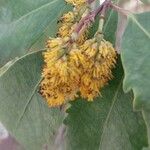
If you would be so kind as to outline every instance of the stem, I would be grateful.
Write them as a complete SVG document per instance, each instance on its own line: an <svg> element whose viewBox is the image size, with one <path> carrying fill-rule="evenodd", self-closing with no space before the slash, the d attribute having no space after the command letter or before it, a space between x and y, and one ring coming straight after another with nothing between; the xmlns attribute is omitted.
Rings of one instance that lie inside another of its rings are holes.
<svg viewBox="0 0 150 150"><path fill-rule="evenodd" d="M131 12L120 7L112 3L110 3L110 7L123 15L127 16L127 15L131 13Z"/></svg>
<svg viewBox="0 0 150 150"><path fill-rule="evenodd" d="M76 29L75 30L76 33L78 34L82 28L83 26L87 26L87 25L95 20L95 18L99 12L101 12L102 9L105 2L101 5L95 10L91 12L89 12L89 14L82 18L78 24Z"/></svg>
<svg viewBox="0 0 150 150"><path fill-rule="evenodd" d="M96 16L97 16L100 12L102 16L105 16L105 13L109 6L110 6L111 2L111 0L105 0L97 9L91 12L81 19L77 26L76 30L75 28L75 33L77 33L78 34L81 30L83 27L87 27L90 23L94 21ZM94 0L89 0L92 1Z"/></svg>
<svg viewBox="0 0 150 150"><path fill-rule="evenodd" d="M90 4L94 2L96 0L87 0L87 3Z"/></svg>
<svg viewBox="0 0 150 150"><path fill-rule="evenodd" d="M63 123L59 128L57 132L54 144L54 148L53 149L55 150L62 149L62 147L64 140L66 129L66 127Z"/></svg>
<svg viewBox="0 0 150 150"><path fill-rule="evenodd" d="M102 33L104 24L104 18L101 18L99 22L98 32L99 31L101 33Z"/></svg>
<svg viewBox="0 0 150 150"><path fill-rule="evenodd" d="M106 12L109 7L110 7L111 1L112 0L106 0L105 3L105 4L102 9L101 12L100 18L98 31L101 33L102 33L105 20Z"/></svg>

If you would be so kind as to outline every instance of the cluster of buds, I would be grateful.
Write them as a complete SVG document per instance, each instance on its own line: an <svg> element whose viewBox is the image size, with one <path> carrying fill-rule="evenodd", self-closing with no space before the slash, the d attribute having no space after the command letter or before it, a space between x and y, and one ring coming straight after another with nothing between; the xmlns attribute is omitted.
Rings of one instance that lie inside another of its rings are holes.
<svg viewBox="0 0 150 150"><path fill-rule="evenodd" d="M116 53L111 43L105 40L104 39L102 33L98 31L92 39L88 39L87 35L89 24L89 22L87 26L83 26L80 30L80 32L76 32L81 24L81 21L85 19L91 13L86 0L66 0L67 3L71 3L74 7L73 11L68 12L62 16L59 22L59 27L58 32L56 38L50 38L47 43L47 51L43 53L45 65L44 64L42 75L43 79L40 86L40 92L47 102L50 107L60 106L66 103L66 102L75 100L79 96L89 101L93 101L95 97L101 95L100 91L102 87L104 87L112 77L112 69L115 65L116 61Z"/></svg>

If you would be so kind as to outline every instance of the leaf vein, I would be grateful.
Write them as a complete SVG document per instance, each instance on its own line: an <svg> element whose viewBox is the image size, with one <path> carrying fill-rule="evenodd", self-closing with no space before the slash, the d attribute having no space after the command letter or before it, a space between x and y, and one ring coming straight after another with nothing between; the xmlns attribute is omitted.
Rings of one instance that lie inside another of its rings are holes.
<svg viewBox="0 0 150 150"><path fill-rule="evenodd" d="M140 24L134 16L131 16L131 17L134 22L146 35L150 40L150 33Z"/></svg>
<svg viewBox="0 0 150 150"><path fill-rule="evenodd" d="M44 8L47 7L47 6L52 4L60 0L54 0L50 2L41 6L37 8L22 16L16 20L11 23L14 23L19 22L21 20L30 15L34 12L40 11L39 10Z"/></svg>
<svg viewBox="0 0 150 150"><path fill-rule="evenodd" d="M31 93L31 94L23 110L23 111L18 119L16 126L16 130L17 129L21 121L22 120L25 113L34 95L37 89L37 88L39 85L42 79L41 77L40 80L39 79L33 90Z"/></svg>
<svg viewBox="0 0 150 150"><path fill-rule="evenodd" d="M117 95L118 97L119 90L122 84L123 76L117 88L115 93L114 94L113 101L112 99L112 104L109 111L105 121L104 124L101 137L100 139L99 150L100 150L101 144L102 146L102 141L104 134L104 132L105 130L109 119L112 111L114 107L117 100Z"/></svg>

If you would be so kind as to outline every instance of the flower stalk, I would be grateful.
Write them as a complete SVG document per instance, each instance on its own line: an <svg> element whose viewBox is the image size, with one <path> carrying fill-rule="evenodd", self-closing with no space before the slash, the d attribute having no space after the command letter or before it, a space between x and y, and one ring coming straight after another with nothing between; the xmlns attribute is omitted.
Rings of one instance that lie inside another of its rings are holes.
<svg viewBox="0 0 150 150"><path fill-rule="evenodd" d="M87 3L90 4L94 2L96 0L87 0Z"/></svg>
<svg viewBox="0 0 150 150"><path fill-rule="evenodd" d="M74 31L75 33L80 34L80 31L84 29L82 28L87 28L89 25L95 21L96 16L100 14L102 19L102 16L104 19L105 15L105 14L111 3L111 0L107 0L101 4L97 9L92 11L93 12L89 12L86 16L81 19L76 28ZM93 0L89 1L91 2ZM102 22L104 21L100 21ZM104 23L100 23L102 24Z"/></svg>

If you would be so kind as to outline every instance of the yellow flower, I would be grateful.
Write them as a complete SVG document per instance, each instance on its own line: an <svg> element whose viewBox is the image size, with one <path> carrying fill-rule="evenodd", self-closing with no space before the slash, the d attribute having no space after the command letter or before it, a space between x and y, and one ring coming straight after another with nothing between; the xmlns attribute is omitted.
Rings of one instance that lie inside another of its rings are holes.
<svg viewBox="0 0 150 150"><path fill-rule="evenodd" d="M79 7L86 4L86 0L65 0L66 2L71 4L75 6L75 7Z"/></svg>
<svg viewBox="0 0 150 150"><path fill-rule="evenodd" d="M60 106L65 103L65 99L63 94L56 88L56 90L54 87L50 86L48 86L48 84L41 83L41 89L40 91L43 97L45 97L46 100L49 107L55 107ZM44 83L44 80L43 81Z"/></svg>
<svg viewBox="0 0 150 150"><path fill-rule="evenodd" d="M79 13L75 13L73 10L71 13L71 11L67 13L62 16L60 20L61 21L60 26L57 33L57 36L60 37L64 38L65 37L70 37L74 29L73 26L76 26L74 25L76 21L75 19L78 14Z"/></svg>
<svg viewBox="0 0 150 150"><path fill-rule="evenodd" d="M57 36L59 37L63 37L61 38L66 37L67 37L71 36L72 30L71 29L73 25L72 23L63 23L59 29L58 30Z"/></svg>
<svg viewBox="0 0 150 150"><path fill-rule="evenodd" d="M71 78L72 74L71 73L66 64L67 64L66 60L64 63L61 59L61 61L58 62L58 60L51 68L45 67L43 70L43 79L41 83L41 89L40 91L43 97L45 97L45 98L47 102L50 107L54 107L59 106L65 103L69 100L73 100L76 98L77 94L76 94L78 90L78 83L76 79L72 78L72 81Z"/></svg>
<svg viewBox="0 0 150 150"><path fill-rule="evenodd" d="M75 100L79 95L84 98L88 101L94 101L92 100L101 94L101 88L103 88L113 76L112 75L112 68L115 67L116 59L116 53L111 43L103 39L103 36L95 36L94 38L87 40L87 35L88 31L86 26L81 29L79 33L77 33L78 21L83 17L87 15L88 11L86 3L86 0L67 0L65 1L74 5L74 10L69 12L65 14L61 17L58 32L56 38L50 38L47 42L47 46L46 44L47 50L43 54L45 64L43 68L42 77L43 79L40 86L40 92L42 96L47 100L48 106L53 107L61 106L69 101Z"/></svg>
<svg viewBox="0 0 150 150"><path fill-rule="evenodd" d="M105 86L110 79L112 79L112 73L111 69L115 66L116 60L116 53L111 43L104 40L104 39L98 43L95 38L88 40L81 46L80 47L85 60L86 64L82 63L83 67L83 73L81 77L80 92L82 97L88 100L89 101L93 101L93 99L99 95L100 95L100 92L101 88Z"/></svg>
<svg viewBox="0 0 150 150"><path fill-rule="evenodd" d="M69 23L74 22L77 14L75 12L71 11L69 11L69 12L64 14L61 18L60 21L63 23Z"/></svg>
<svg viewBox="0 0 150 150"><path fill-rule="evenodd" d="M97 48L97 43L95 43L95 39L91 39L86 41L85 42L84 44L80 46L80 50L81 49L83 54L88 58L91 58L95 56Z"/></svg>
<svg viewBox="0 0 150 150"><path fill-rule="evenodd" d="M65 48L63 48L66 43L68 40L67 38L50 38L47 42L47 51L43 53L45 63L46 63L48 67L52 67L50 66L53 65L55 62L57 60L63 55L65 50L63 49Z"/></svg>
<svg viewBox="0 0 150 150"><path fill-rule="evenodd" d="M75 32L75 30L78 24L78 21L84 16L88 13L86 7L84 8L85 7L80 7L80 9L77 9L77 8L72 11L70 11L67 13L66 13L61 17L59 27L57 34L57 37L63 38L67 37L68 38L72 38L72 37ZM77 36L79 36L77 40L77 43L80 45L84 43L84 42L87 38L87 30L79 33L81 34ZM71 1L76 4L83 3L83 1L79 0L81 1L76 0L78 1Z"/></svg>
<svg viewBox="0 0 150 150"><path fill-rule="evenodd" d="M41 83L41 94L45 98L47 102L50 107L54 107L62 105L71 100L75 100L79 93L83 98L89 101L93 101L97 96L101 95L101 88L103 88L113 76L112 75L112 69L115 65L116 61L116 53L111 43L103 39L99 41L95 38L85 41L82 45L78 45L77 42L71 43L70 47L66 46L68 39L58 38L48 40L48 48L46 52L44 52L44 58L45 64L42 75L43 79ZM67 52L64 50L68 48Z"/></svg>
<svg viewBox="0 0 150 150"><path fill-rule="evenodd" d="M76 27L77 25L77 23L75 22L71 22L73 23L67 22L68 23L63 22L59 28L57 34L58 37L63 38L72 38L73 35ZM83 44L87 38L87 30L83 32L78 36L78 37L76 41L78 44L79 45Z"/></svg>
<svg viewBox="0 0 150 150"><path fill-rule="evenodd" d="M63 39L61 40L61 44L57 43L60 38L58 39L53 39L50 41L49 42L51 49L49 48L45 53L44 51L44 56L45 66L44 66L42 75L43 79L41 83L41 89L40 91L43 97L45 97L45 98L47 102L50 107L54 107L59 106L65 103L70 100L74 100L77 96L77 92L79 91L79 86L80 78L79 73L80 75L80 71L76 66L72 58L74 54L75 53L64 53L60 58L59 55L60 51L64 51L63 48L65 44L63 41Z"/></svg>
<svg viewBox="0 0 150 150"><path fill-rule="evenodd" d="M50 38L47 42L47 48L50 48L51 49L62 45L63 41L61 38Z"/></svg>
<svg viewBox="0 0 150 150"><path fill-rule="evenodd" d="M76 42L77 42L78 45L81 45L87 40L88 36L88 31L86 30L80 34Z"/></svg>

